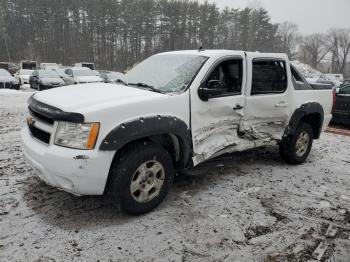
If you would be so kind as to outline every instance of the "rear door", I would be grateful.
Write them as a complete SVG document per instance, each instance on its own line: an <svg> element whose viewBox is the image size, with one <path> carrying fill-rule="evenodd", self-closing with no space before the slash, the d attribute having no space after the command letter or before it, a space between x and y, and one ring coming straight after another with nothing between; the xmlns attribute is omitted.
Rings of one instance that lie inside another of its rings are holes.
<svg viewBox="0 0 350 262"><path fill-rule="evenodd" d="M292 90L293 89L290 75L289 63L286 56L281 55L277 58L273 57L265 57L265 54L252 53L247 54L248 77L246 93L246 98L243 121L241 121L240 132L243 137L255 140L262 140L281 139L285 128L291 116L291 106L289 102L291 98Z"/></svg>
<svg viewBox="0 0 350 262"><path fill-rule="evenodd" d="M198 94L198 89L191 90L191 125L194 154L193 160L195 165L203 161L215 156L224 149L237 144L239 141L238 132L239 123L242 118L245 99L244 97L246 76L244 68L245 62L244 54L242 51L241 55L229 56L219 59L212 64L200 84L201 87L208 87L209 81L220 81L225 83L223 93L205 100L201 99Z"/></svg>

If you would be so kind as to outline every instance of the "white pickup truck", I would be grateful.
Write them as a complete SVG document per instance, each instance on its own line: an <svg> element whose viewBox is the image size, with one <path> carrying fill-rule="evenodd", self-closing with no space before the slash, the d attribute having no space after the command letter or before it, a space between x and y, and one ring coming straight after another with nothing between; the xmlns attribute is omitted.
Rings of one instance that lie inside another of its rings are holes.
<svg viewBox="0 0 350 262"><path fill-rule="evenodd" d="M314 90L289 62L288 57L284 54L252 53L240 51L218 50L199 50L195 51L180 51L157 54L147 59L128 72L118 84L97 83L62 87L34 94L29 100L29 114L26 127L22 130L23 150L36 175L49 184L77 195L101 195L108 192L122 208L130 214L142 214L155 208L167 195L176 171L188 169L222 154L259 147L279 145L281 158L292 165L304 162L310 151L313 142L327 126L331 118L332 90Z"/></svg>

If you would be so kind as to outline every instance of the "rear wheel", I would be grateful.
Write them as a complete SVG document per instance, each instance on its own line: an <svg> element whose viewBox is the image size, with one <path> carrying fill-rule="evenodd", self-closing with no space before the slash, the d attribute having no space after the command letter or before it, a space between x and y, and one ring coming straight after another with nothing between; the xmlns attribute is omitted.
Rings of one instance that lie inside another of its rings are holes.
<svg viewBox="0 0 350 262"><path fill-rule="evenodd" d="M134 145L121 152L119 156L114 161L111 171L111 177L109 187L109 193L115 202L120 204L121 208L127 213L136 215L145 213L152 210L161 203L168 193L174 177L174 169L172 159L169 153L162 148L152 143L145 142Z"/></svg>
<svg viewBox="0 0 350 262"><path fill-rule="evenodd" d="M279 148L280 155L283 160L288 163L293 164L299 164L304 162L308 156L310 152L312 146L313 140L313 134L312 127L307 123L301 123L296 129L294 134L291 136L286 138L280 143Z"/></svg>

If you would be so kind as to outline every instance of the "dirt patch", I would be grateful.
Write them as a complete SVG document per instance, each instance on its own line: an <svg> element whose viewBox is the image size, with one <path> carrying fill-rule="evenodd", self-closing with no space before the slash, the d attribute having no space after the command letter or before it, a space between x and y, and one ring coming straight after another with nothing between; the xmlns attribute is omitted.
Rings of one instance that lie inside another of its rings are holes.
<svg viewBox="0 0 350 262"><path fill-rule="evenodd" d="M271 228L270 227L258 225L259 226L255 226L247 228L244 234L245 237L249 240L253 238L268 234L272 232Z"/></svg>

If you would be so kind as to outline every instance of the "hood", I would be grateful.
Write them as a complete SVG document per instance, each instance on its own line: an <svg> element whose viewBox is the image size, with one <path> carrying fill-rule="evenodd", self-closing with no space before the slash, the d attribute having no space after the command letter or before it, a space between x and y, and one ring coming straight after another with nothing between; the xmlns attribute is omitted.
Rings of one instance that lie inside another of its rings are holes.
<svg viewBox="0 0 350 262"><path fill-rule="evenodd" d="M103 81L100 77L96 76L79 76L75 77L75 80L80 83L86 83L97 82L101 82Z"/></svg>
<svg viewBox="0 0 350 262"><path fill-rule="evenodd" d="M10 76L0 76L0 83L7 82L18 82L14 77Z"/></svg>
<svg viewBox="0 0 350 262"><path fill-rule="evenodd" d="M64 84L63 80L60 78L40 78L40 81L44 84Z"/></svg>
<svg viewBox="0 0 350 262"><path fill-rule="evenodd" d="M85 109L90 107L105 104L108 108L110 101L114 105L142 101L147 100L151 100L165 95L162 94L127 86L122 85L99 83L92 84L74 85L56 88L35 93L34 98L41 102L58 108L64 111L71 112L81 112Z"/></svg>

